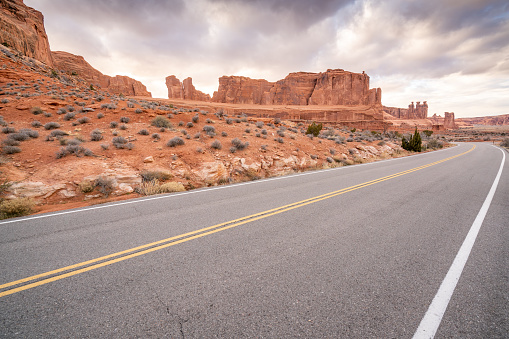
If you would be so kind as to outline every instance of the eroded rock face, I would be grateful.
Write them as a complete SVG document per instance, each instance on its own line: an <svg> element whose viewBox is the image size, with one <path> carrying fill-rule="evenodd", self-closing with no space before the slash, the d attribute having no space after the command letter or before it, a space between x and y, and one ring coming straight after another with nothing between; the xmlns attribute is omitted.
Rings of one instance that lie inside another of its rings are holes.
<svg viewBox="0 0 509 339"><path fill-rule="evenodd" d="M172 75L167 77L166 78L166 84L168 91L168 98L192 100L195 101L211 101L211 96L200 91L195 88L192 82L192 78L190 77L186 78L182 83L176 76Z"/></svg>
<svg viewBox="0 0 509 339"><path fill-rule="evenodd" d="M447 129L456 129L455 119L454 114L453 112L445 112L444 115L444 128Z"/></svg>
<svg viewBox="0 0 509 339"><path fill-rule="evenodd" d="M224 76L219 79L219 86L212 98L212 102L236 104L283 105L310 105L381 106L381 89L369 89L369 76L364 73L354 73L337 69L319 73L301 72L291 73L285 78L274 83L263 79L253 79L241 76ZM173 75L166 79L169 98L189 99L205 101L210 101L208 97L188 95L186 92L194 93L195 89L192 83L186 85L186 79L183 85Z"/></svg>
<svg viewBox="0 0 509 339"><path fill-rule="evenodd" d="M122 94L132 96L151 96L151 94L141 82L126 76L122 76L118 75L113 77L103 74L99 71L91 66L83 57L66 52L60 51L54 51L56 52L51 52L54 62L56 68L69 74L79 76L94 86L116 94Z"/></svg>
<svg viewBox="0 0 509 339"><path fill-rule="evenodd" d="M25 5L22 0L0 0L0 43L4 44L8 47L18 51L22 54L40 61L44 63L49 67L53 67L53 61L46 32L44 26L44 18L41 12Z"/></svg>
<svg viewBox="0 0 509 339"><path fill-rule="evenodd" d="M428 106L427 101L424 101L422 105L418 100L414 106L414 101L406 108L389 107L383 106L383 111L391 115L396 118L403 119L428 119Z"/></svg>

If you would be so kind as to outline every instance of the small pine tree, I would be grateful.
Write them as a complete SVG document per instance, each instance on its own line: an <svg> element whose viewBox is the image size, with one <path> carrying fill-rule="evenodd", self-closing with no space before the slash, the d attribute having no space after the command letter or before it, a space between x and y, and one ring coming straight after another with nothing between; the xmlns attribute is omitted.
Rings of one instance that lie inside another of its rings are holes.
<svg viewBox="0 0 509 339"><path fill-rule="evenodd" d="M407 141L405 137L402 138L402 148L409 151L421 152L422 148L422 140L420 135L416 127L414 135Z"/></svg>
<svg viewBox="0 0 509 339"><path fill-rule="evenodd" d="M306 134L311 134L317 137L322 129L322 127L323 127L321 123L319 124L315 124L315 122L312 122L312 124L308 126Z"/></svg>

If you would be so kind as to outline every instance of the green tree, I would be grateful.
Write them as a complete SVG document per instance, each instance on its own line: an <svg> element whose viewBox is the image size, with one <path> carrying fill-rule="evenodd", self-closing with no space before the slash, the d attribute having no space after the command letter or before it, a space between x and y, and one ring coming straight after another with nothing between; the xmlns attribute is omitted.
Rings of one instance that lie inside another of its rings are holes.
<svg viewBox="0 0 509 339"><path fill-rule="evenodd" d="M308 126L306 134L311 134L317 137L322 129L322 127L323 127L321 123L319 124L315 124L315 122L312 122L312 124Z"/></svg>
<svg viewBox="0 0 509 339"><path fill-rule="evenodd" d="M421 152L422 148L422 140L420 135L416 127L414 135L407 141L405 137L402 138L402 148L409 151Z"/></svg>

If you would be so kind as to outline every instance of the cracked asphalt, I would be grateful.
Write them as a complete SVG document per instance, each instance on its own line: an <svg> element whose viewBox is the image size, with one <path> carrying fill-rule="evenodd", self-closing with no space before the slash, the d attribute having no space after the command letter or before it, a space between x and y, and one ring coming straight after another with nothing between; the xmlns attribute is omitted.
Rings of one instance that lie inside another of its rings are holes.
<svg viewBox="0 0 509 339"><path fill-rule="evenodd" d="M418 327L488 193L502 161L502 151L488 144L469 143L445 150L400 159L201 190L166 196L71 211L67 213L0 223L0 285L10 282L293 203L412 169L463 153L476 146L474 150L461 156L335 196L121 261L0 297L0 337L5 338L295 338L410 338ZM477 239L437 333L437 338L508 338L509 327L509 160L506 160L500 182Z"/></svg>

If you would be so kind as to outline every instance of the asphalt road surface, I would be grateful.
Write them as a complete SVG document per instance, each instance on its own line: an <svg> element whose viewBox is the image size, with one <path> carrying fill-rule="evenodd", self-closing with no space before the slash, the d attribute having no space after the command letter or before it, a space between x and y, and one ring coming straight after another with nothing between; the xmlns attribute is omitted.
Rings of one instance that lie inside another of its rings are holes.
<svg viewBox="0 0 509 339"><path fill-rule="evenodd" d="M233 338L413 338L426 314L435 315L436 338L509 338L509 159L507 152L488 144L467 143L445 150L398 159L174 194L158 196L0 222L0 338L208 338L212 337ZM480 219L481 226L449 298L437 294L469 232ZM435 298L445 306L443 317L428 309ZM424 329L425 336L434 337L434 330Z"/></svg>

